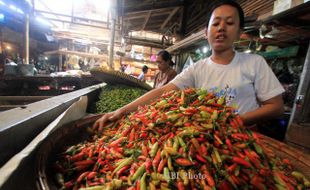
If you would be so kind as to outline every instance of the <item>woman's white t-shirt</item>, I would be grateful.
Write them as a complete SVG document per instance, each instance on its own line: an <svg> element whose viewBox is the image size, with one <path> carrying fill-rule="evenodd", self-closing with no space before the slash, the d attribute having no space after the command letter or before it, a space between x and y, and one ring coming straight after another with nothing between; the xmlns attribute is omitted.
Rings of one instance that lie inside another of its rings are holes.
<svg viewBox="0 0 310 190"><path fill-rule="evenodd" d="M174 78L171 82L181 89L184 89L190 87L206 89L216 94L217 96L226 95L226 103L231 106L235 107L240 114L257 109L259 106L259 101L262 102L274 97L284 92L284 90L280 83L262 56L252 54L248 54L235 52L235 55L231 63L225 65L214 63L209 57L190 66Z"/></svg>

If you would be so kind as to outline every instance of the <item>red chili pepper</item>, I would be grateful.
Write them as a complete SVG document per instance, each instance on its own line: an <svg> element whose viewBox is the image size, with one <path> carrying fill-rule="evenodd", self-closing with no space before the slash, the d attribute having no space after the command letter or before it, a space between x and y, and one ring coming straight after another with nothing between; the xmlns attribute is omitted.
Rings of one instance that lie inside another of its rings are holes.
<svg viewBox="0 0 310 190"><path fill-rule="evenodd" d="M228 173L233 173L233 172L237 167L238 165L235 163L233 164L226 169Z"/></svg>
<svg viewBox="0 0 310 190"><path fill-rule="evenodd" d="M240 127L243 126L243 122L240 116L236 116L235 118L237 122Z"/></svg>
<svg viewBox="0 0 310 190"><path fill-rule="evenodd" d="M161 155L161 150L158 150L154 159L153 160L152 164L154 169L157 168L158 165L160 161Z"/></svg>
<svg viewBox="0 0 310 190"><path fill-rule="evenodd" d="M200 103L200 100L196 100L190 105L196 105Z"/></svg>
<svg viewBox="0 0 310 190"><path fill-rule="evenodd" d="M234 156L233 155L232 160L233 162L244 166L247 167L251 167L251 164L242 158Z"/></svg>
<svg viewBox="0 0 310 190"><path fill-rule="evenodd" d="M132 127L130 126L128 126L122 133L122 137L124 137L128 136L129 132L131 132Z"/></svg>
<svg viewBox="0 0 310 190"><path fill-rule="evenodd" d="M185 127L189 127L193 125L189 122L188 122L184 124Z"/></svg>
<svg viewBox="0 0 310 190"><path fill-rule="evenodd" d="M229 155L230 153L230 151L225 149L219 149L219 152L223 153L221 154Z"/></svg>
<svg viewBox="0 0 310 190"><path fill-rule="evenodd" d="M98 178L99 183L104 184L105 182L105 178L101 177L102 178Z"/></svg>
<svg viewBox="0 0 310 190"><path fill-rule="evenodd" d="M131 142L125 147L130 148L132 148L134 144L135 143Z"/></svg>
<svg viewBox="0 0 310 190"><path fill-rule="evenodd" d="M239 152L237 152L237 155L241 158L245 158L246 157L243 153Z"/></svg>
<svg viewBox="0 0 310 190"><path fill-rule="evenodd" d="M158 116L158 111L154 111L150 116L150 118L154 118L157 114Z"/></svg>
<svg viewBox="0 0 310 190"><path fill-rule="evenodd" d="M291 165L291 163L289 159L284 158L283 160L282 158L282 162L287 165Z"/></svg>
<svg viewBox="0 0 310 190"><path fill-rule="evenodd" d="M122 137L112 142L108 145L108 147L112 147L119 146L123 141L127 139L127 137Z"/></svg>
<svg viewBox="0 0 310 190"><path fill-rule="evenodd" d="M81 182L85 177L86 179L86 176L91 172L88 171L86 172L85 172L81 174L80 175L77 179L77 181L76 179L77 183L81 183Z"/></svg>
<svg viewBox="0 0 310 190"><path fill-rule="evenodd" d="M129 167L131 166L127 165L125 166L118 171L117 174L119 176L121 176L125 171L129 169Z"/></svg>
<svg viewBox="0 0 310 190"><path fill-rule="evenodd" d="M157 138L153 137L151 139L152 144L155 144L156 143L156 139Z"/></svg>
<svg viewBox="0 0 310 190"><path fill-rule="evenodd" d="M185 190L185 188L183 182L180 180L177 181L177 186L178 190Z"/></svg>
<svg viewBox="0 0 310 190"><path fill-rule="evenodd" d="M207 163L207 162L203 157L198 154L197 153L196 158L197 160L203 163Z"/></svg>
<svg viewBox="0 0 310 190"><path fill-rule="evenodd" d="M192 166L193 164L191 161L185 158L178 158L174 161L179 165L184 166Z"/></svg>
<svg viewBox="0 0 310 190"><path fill-rule="evenodd" d="M137 163L133 163L131 166L130 171L129 172L131 176L134 175L135 172L138 167Z"/></svg>
<svg viewBox="0 0 310 190"><path fill-rule="evenodd" d="M102 184L99 182L89 182L88 185L91 186L98 186Z"/></svg>
<svg viewBox="0 0 310 190"><path fill-rule="evenodd" d="M233 188L228 181L227 182L226 180L222 182L219 186L219 190L233 190Z"/></svg>
<svg viewBox="0 0 310 190"><path fill-rule="evenodd" d="M206 138L201 137L197 138L197 141L200 143L206 142L208 140L204 139Z"/></svg>
<svg viewBox="0 0 310 190"><path fill-rule="evenodd" d="M201 147L201 151L203 156L207 156L208 152L207 154L207 146L206 148L205 144L203 144L199 147Z"/></svg>
<svg viewBox="0 0 310 190"><path fill-rule="evenodd" d="M260 185L259 184L263 183L263 179L256 174L256 175L253 176L250 182L250 183L256 187Z"/></svg>
<svg viewBox="0 0 310 190"><path fill-rule="evenodd" d="M122 154L123 152L123 148L121 147L114 147L113 149L118 152Z"/></svg>
<svg viewBox="0 0 310 190"><path fill-rule="evenodd" d="M87 176L88 181L89 180L94 178L97 174L97 172L90 172Z"/></svg>
<svg viewBox="0 0 310 190"><path fill-rule="evenodd" d="M82 160L85 155L84 152L81 152L77 154L68 158L68 160L73 162Z"/></svg>
<svg viewBox="0 0 310 190"><path fill-rule="evenodd" d="M113 148L110 149L112 155L116 158L123 158L124 156L120 153L118 152Z"/></svg>
<svg viewBox="0 0 310 190"><path fill-rule="evenodd" d="M149 158L147 158L145 162L145 165L147 173L148 173L152 172L150 171L152 164L152 160Z"/></svg>
<svg viewBox="0 0 310 190"><path fill-rule="evenodd" d="M216 103L212 102L214 103L210 103L210 105L218 108L223 108L224 106L220 104ZM214 108L213 107L213 109L214 109Z"/></svg>
<svg viewBox="0 0 310 190"><path fill-rule="evenodd" d="M216 148L219 148L220 147L220 143L218 141L214 141L213 144Z"/></svg>
<svg viewBox="0 0 310 190"><path fill-rule="evenodd" d="M201 169L205 175L207 181L210 186L213 187L215 186L215 183L213 178L209 172L206 166L207 165L203 165L201 168Z"/></svg>
<svg viewBox="0 0 310 190"><path fill-rule="evenodd" d="M192 143L199 155L202 155L201 148L197 140L195 139L197 138L192 138L191 141Z"/></svg>
<svg viewBox="0 0 310 190"><path fill-rule="evenodd" d="M64 184L65 189L66 188L67 189L71 189L73 187L74 183L72 180L67 182Z"/></svg>
<svg viewBox="0 0 310 190"><path fill-rule="evenodd" d="M237 185L240 185L240 181L239 180L235 175L231 175L230 177L233 182Z"/></svg>
<svg viewBox="0 0 310 190"><path fill-rule="evenodd" d="M87 166L91 165L95 163L95 161L91 160L85 160L81 161L78 161L74 163L76 166L84 165Z"/></svg>
<svg viewBox="0 0 310 190"><path fill-rule="evenodd" d="M82 171L88 168L90 166L88 165L79 165L74 168L74 169L78 171Z"/></svg>
<svg viewBox="0 0 310 190"><path fill-rule="evenodd" d="M137 180L136 183L135 190L140 190L140 182L141 184L140 180Z"/></svg>
<svg viewBox="0 0 310 190"><path fill-rule="evenodd" d="M146 157L144 158L148 157L148 152L147 148L143 143L142 148L142 155Z"/></svg>
<svg viewBox="0 0 310 190"><path fill-rule="evenodd" d="M256 168L259 169L260 168L260 164L259 160L252 155L249 151L245 150L244 151L246 155L249 159L251 163L253 163Z"/></svg>
<svg viewBox="0 0 310 190"><path fill-rule="evenodd" d="M222 143L223 145L223 143L219 137L215 134L214 135L215 140L221 145Z"/></svg>
<svg viewBox="0 0 310 190"><path fill-rule="evenodd" d="M158 173L162 173L163 169L167 163L167 159L165 158L164 158L160 161L157 171Z"/></svg>
<svg viewBox="0 0 310 190"><path fill-rule="evenodd" d="M195 155L195 149L193 145L190 145L190 147L188 153L188 154L190 157L194 157Z"/></svg>
<svg viewBox="0 0 310 190"><path fill-rule="evenodd" d="M140 138L145 139L149 136L148 135L146 131L143 131L140 136Z"/></svg>
<svg viewBox="0 0 310 190"><path fill-rule="evenodd" d="M140 160L145 161L146 159L147 158L143 155L139 155L141 156L138 156L138 160Z"/></svg>
<svg viewBox="0 0 310 190"><path fill-rule="evenodd" d="M238 127L234 121L235 120L231 120L230 122L230 126L235 129L239 128Z"/></svg>
<svg viewBox="0 0 310 190"><path fill-rule="evenodd" d="M206 184L205 180L203 179L201 179L201 180L197 182L197 181L196 179L196 183L200 184L200 185L203 189L204 190L212 190L212 188Z"/></svg>
<svg viewBox="0 0 310 190"><path fill-rule="evenodd" d="M241 172L239 176L241 176L239 177L246 181L249 181L249 177L246 175L242 173Z"/></svg>

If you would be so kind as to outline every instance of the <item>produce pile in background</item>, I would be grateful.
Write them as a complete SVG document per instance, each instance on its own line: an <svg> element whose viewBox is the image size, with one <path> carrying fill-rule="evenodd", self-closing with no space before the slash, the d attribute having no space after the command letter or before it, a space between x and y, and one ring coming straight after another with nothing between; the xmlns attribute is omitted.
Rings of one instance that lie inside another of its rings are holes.
<svg viewBox="0 0 310 190"><path fill-rule="evenodd" d="M123 85L105 85L107 86L103 87L101 92L99 96L99 101L96 102L94 112L97 113L105 113L113 111L131 102L141 96L147 92L148 91L140 88Z"/></svg>
<svg viewBox="0 0 310 190"><path fill-rule="evenodd" d="M80 143L69 148L60 155L55 165L59 185L66 189L76 189L80 188L84 190L105 189L138 189L142 190L169 189L203 189L207 190L254 189L264 190L305 189L310 187L309 181L300 173L293 170L289 160L277 157L271 149L261 142L259 135L248 130L244 127L239 116L234 114L234 110L226 106L224 97L218 98L204 90L188 89L182 91L171 91L149 105L141 107L136 111L114 123L108 123L102 132L94 136L93 141Z"/></svg>

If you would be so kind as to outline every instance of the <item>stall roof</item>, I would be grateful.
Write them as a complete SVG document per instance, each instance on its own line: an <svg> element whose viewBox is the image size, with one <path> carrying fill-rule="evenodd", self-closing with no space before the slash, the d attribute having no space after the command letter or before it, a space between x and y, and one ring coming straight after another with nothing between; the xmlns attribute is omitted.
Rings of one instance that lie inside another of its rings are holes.
<svg viewBox="0 0 310 190"><path fill-rule="evenodd" d="M121 37L125 37L127 44L136 44L150 46L160 48L166 48L172 45L172 43L180 41L190 36L203 30L205 26L206 16L208 14L212 0L119 0L113 1L117 6L118 16L117 27L117 43L121 44ZM33 0L35 13L36 16L40 15L50 19L52 23L59 22L68 27L61 30L53 30L53 36L57 39L62 39L66 38L74 40L81 38L88 38L93 43L97 43L108 44L110 25L109 15L106 19L96 20L102 8L101 3L97 7L87 2L98 2L96 1L83 1L87 6L72 6L68 13L61 13L61 9L54 6L55 10L48 6L48 1L38 0ZM237 0L243 8L246 16L245 31L253 40L253 36L259 36L261 23L265 23L267 18L271 17L274 5L274 1L266 0ZM275 40L265 38L262 42L271 44L285 41L296 32L307 39L309 26L309 15L308 14L298 15L298 23L295 16L280 20L281 24L275 23L266 23L271 26L275 26L277 30L281 30L281 35L275 36L280 38ZM4 0L2 2L13 3L24 9L29 10L30 0ZM140 38L130 34L141 31L159 34L155 39ZM37 24L30 28L42 33L46 33L42 27ZM298 27L284 25L284 21L290 23L296 23ZM47 38L43 35L33 35L36 37ZM59 2L62 0L50 0L50 2ZM12 21L11 28L16 26ZM309 7L309 2L307 3L303 6ZM75 3L76 1L72 0L67 2ZM18 30L22 31L23 24Z"/></svg>

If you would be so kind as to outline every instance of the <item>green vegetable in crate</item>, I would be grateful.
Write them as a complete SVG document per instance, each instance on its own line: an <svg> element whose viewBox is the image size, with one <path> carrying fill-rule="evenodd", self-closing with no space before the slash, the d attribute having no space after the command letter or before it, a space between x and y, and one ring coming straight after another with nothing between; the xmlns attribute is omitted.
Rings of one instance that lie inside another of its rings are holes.
<svg viewBox="0 0 310 190"><path fill-rule="evenodd" d="M187 89L181 92L171 91L149 105L142 107L113 124L107 124L102 133L95 136L91 142L85 142L68 148L55 163L56 175L64 176L64 180L58 180L59 185L64 188L71 189L83 188L88 189L192 189L216 189L220 190L255 189L263 190L267 189L278 190L286 189L291 190L305 190L310 187L308 179L302 174L291 169L290 162L286 159L279 159L269 147L261 141L261 136L246 129L238 115L235 115L232 108L226 106L222 100L209 93L202 94L200 90L192 89ZM177 115L176 119L171 119L170 115Z"/></svg>
<svg viewBox="0 0 310 190"><path fill-rule="evenodd" d="M127 86L123 85L108 85L104 87L103 86L101 93L99 97L99 100L100 101L96 102L96 112L99 113L104 113L113 111L129 103L146 93L147 91L140 88Z"/></svg>

